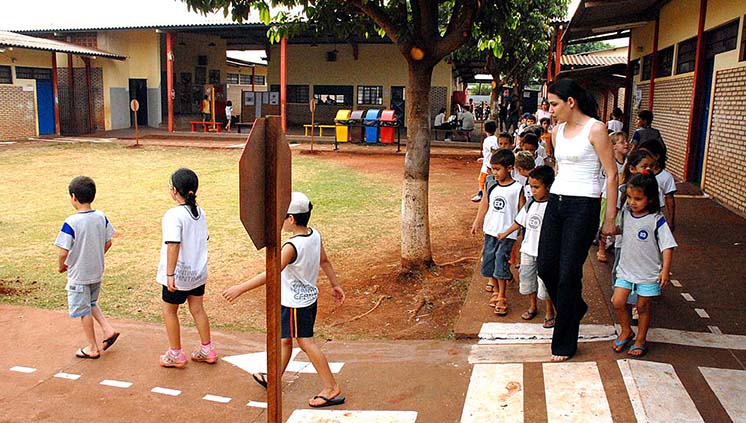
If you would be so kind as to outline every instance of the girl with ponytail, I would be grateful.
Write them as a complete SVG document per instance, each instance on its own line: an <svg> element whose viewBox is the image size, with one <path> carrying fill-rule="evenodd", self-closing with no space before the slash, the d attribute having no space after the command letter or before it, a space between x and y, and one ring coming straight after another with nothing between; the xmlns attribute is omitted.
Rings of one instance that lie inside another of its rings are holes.
<svg viewBox="0 0 746 423"><path fill-rule="evenodd" d="M187 363L186 355L181 350L180 324L178 317L179 306L187 301L201 340L201 346L192 353L192 360L212 364L218 361L218 356L211 343L209 320L203 306L203 298L208 274L207 269L207 248L208 234L205 213L195 202L199 183L197 175L190 169L180 168L171 175L170 196L178 205L166 211L162 222L163 240L157 277L157 281L162 285L163 314L168 336L169 350L160 357L160 365L164 367L184 367Z"/></svg>

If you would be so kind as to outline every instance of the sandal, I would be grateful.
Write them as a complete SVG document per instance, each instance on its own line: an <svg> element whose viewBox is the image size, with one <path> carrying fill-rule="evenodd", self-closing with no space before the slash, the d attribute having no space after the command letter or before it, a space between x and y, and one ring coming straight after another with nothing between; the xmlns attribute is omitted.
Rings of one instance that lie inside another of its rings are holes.
<svg viewBox="0 0 746 423"><path fill-rule="evenodd" d="M507 298L503 297L501 297L497 299L497 303L496 303L494 312L495 314L500 316L504 316L508 314L508 309Z"/></svg>
<svg viewBox="0 0 746 423"><path fill-rule="evenodd" d="M522 319L525 320L531 320L536 317L537 313L537 311L536 310L532 311L530 310L526 310L521 316Z"/></svg>
<svg viewBox="0 0 746 423"><path fill-rule="evenodd" d="M619 353L629 346L629 344L633 342L635 337L635 333L632 333L629 337L623 340L615 339L612 348L615 352Z"/></svg>
<svg viewBox="0 0 746 423"><path fill-rule="evenodd" d="M555 317L549 318L544 318L543 328L553 328L555 324L556 315Z"/></svg>
<svg viewBox="0 0 746 423"><path fill-rule="evenodd" d="M499 294L498 293L494 293L490 298L489 302L488 303L489 307L494 308L499 300L500 300Z"/></svg>
<svg viewBox="0 0 746 423"><path fill-rule="evenodd" d="M489 292L493 292L494 288L494 284L490 281L486 283L485 287L485 291Z"/></svg>
<svg viewBox="0 0 746 423"><path fill-rule="evenodd" d="M601 250L598 251L596 255L597 261L601 262L602 263L608 263L608 258L604 250L604 254L601 254Z"/></svg>
<svg viewBox="0 0 746 423"><path fill-rule="evenodd" d="M644 357L647 353L648 352L648 348L646 344L642 346L638 346L633 344L629 349L627 353L629 355L633 357L638 358Z"/></svg>

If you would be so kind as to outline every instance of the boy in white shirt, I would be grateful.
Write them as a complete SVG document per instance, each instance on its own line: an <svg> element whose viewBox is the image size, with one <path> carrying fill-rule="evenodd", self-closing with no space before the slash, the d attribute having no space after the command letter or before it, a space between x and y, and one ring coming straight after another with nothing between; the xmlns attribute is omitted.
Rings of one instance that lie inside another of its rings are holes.
<svg viewBox="0 0 746 423"><path fill-rule="evenodd" d="M326 254L319 231L307 226L313 206L305 194L293 191L291 201L282 229L294 235L282 246L281 257L282 275L281 273L282 332L281 353L284 372L290 360L294 339L311 361L324 385L324 389L307 403L313 408L339 405L345 402L345 397L341 396L341 391L330 369L325 355L313 339L318 295L317 281L320 268L324 271L332 288L332 295L340 306L343 302L346 295L337 281L334 269ZM266 272L263 272L248 281L224 290L223 297L231 303L243 293L266 284ZM266 388L267 384L267 373L256 373L251 375L256 382Z"/></svg>
<svg viewBox="0 0 746 423"><path fill-rule="evenodd" d="M480 202L482 198L482 194L484 189L484 184L486 179L490 172L490 158L493 152L498 149L498 139L495 135L496 129L497 127L495 121L487 121L484 125L484 130L487 135L483 142L482 149L482 164L478 180L479 182L479 190L477 194L472 197L471 202Z"/></svg>

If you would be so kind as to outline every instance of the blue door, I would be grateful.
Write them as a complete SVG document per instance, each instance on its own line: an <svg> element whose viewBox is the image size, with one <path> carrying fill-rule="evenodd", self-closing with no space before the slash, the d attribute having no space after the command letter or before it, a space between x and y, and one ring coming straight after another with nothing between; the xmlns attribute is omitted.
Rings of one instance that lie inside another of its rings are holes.
<svg viewBox="0 0 746 423"><path fill-rule="evenodd" d="M709 118L711 105L710 102L710 94L712 89L714 65L714 57L705 58L703 69L702 102L700 110L700 114L697 118L699 119L699 134L697 134L697 144L694 150L695 157L693 162L694 166L693 178L693 182L701 183L705 155L706 143L709 127Z"/></svg>
<svg viewBox="0 0 746 423"><path fill-rule="evenodd" d="M52 84L52 80L36 80L38 116L39 124L39 135L46 135L55 134L55 125L54 100Z"/></svg>

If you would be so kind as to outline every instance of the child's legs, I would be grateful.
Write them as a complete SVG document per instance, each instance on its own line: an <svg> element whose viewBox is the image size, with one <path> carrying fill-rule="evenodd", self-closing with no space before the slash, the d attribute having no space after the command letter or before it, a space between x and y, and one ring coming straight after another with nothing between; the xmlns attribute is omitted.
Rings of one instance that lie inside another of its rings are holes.
<svg viewBox="0 0 746 423"><path fill-rule="evenodd" d="M285 374L284 373L286 369L289 364L292 354L293 344L293 338L281 338L281 362L282 366L281 370L281 374Z"/></svg>
<svg viewBox="0 0 746 423"><path fill-rule="evenodd" d="M81 322L84 333L88 342L88 353L95 355L99 352L94 327L94 319L90 313L86 315L81 317Z"/></svg>
<svg viewBox="0 0 746 423"><path fill-rule="evenodd" d="M187 298L189 310L194 319L196 328L197 328L201 342L204 345L210 343L211 339L209 320L203 306L203 295L189 295ZM204 284L202 287L202 293L204 293Z"/></svg>
<svg viewBox="0 0 746 423"><path fill-rule="evenodd" d="M104 338L108 338L113 335L114 335L115 331L114 329L105 317L100 308L96 305L91 308L91 315L99 325L103 332Z"/></svg>
<svg viewBox="0 0 746 423"><path fill-rule="evenodd" d="M498 242L495 253L494 264L493 277L498 280L498 293L500 297L506 297L507 293L506 286L508 281L513 279L509 262L510 256L515 240L506 238Z"/></svg>
<svg viewBox="0 0 746 423"><path fill-rule="evenodd" d="M637 306L638 316L638 335L636 345L641 346L645 345L647 332L650 324L650 314L653 298L660 295L660 286L656 283L652 284L639 284L636 286L638 294L638 301Z"/></svg>
<svg viewBox="0 0 746 423"><path fill-rule="evenodd" d="M314 338L296 338L299 346L306 354L319 375L326 390L328 395L334 396L338 394L339 388L330 370L327 359L319 346L315 342Z"/></svg>
<svg viewBox="0 0 746 423"><path fill-rule="evenodd" d="M615 312L620 322L621 331L619 339L627 339L632 334L631 319L627 309L627 298L632 290L634 285L622 279L618 279L614 291L612 298L612 303Z"/></svg>
<svg viewBox="0 0 746 423"><path fill-rule="evenodd" d="M486 178L487 178L488 175L489 174L480 172L479 179L478 178L479 184L479 190L482 192L484 192Z"/></svg>
<svg viewBox="0 0 746 423"><path fill-rule="evenodd" d="M176 350L181 349L180 330L178 315L179 304L172 304L164 302L162 307L164 320L164 325L165 323L170 348Z"/></svg>
<svg viewBox="0 0 746 423"><path fill-rule="evenodd" d="M538 259L536 259L537 273L537 283L538 287L537 292L538 299L544 301L545 307L545 318L548 319L554 318L555 314L554 306L549 296L548 292L544 283L542 279L538 275Z"/></svg>
<svg viewBox="0 0 746 423"><path fill-rule="evenodd" d="M537 311L537 292L539 288L537 258L524 253L521 253L520 269L519 276L520 277L519 290L520 294L528 296L530 302L529 311Z"/></svg>
<svg viewBox="0 0 746 423"><path fill-rule="evenodd" d="M93 323L92 310L96 303L98 292L97 288L101 284L85 285L74 285L68 284L66 288L68 295L69 316L72 318L80 318L81 324L88 343L88 353L96 355L99 350L96 340L95 332ZM95 294L95 297L90 294Z"/></svg>

